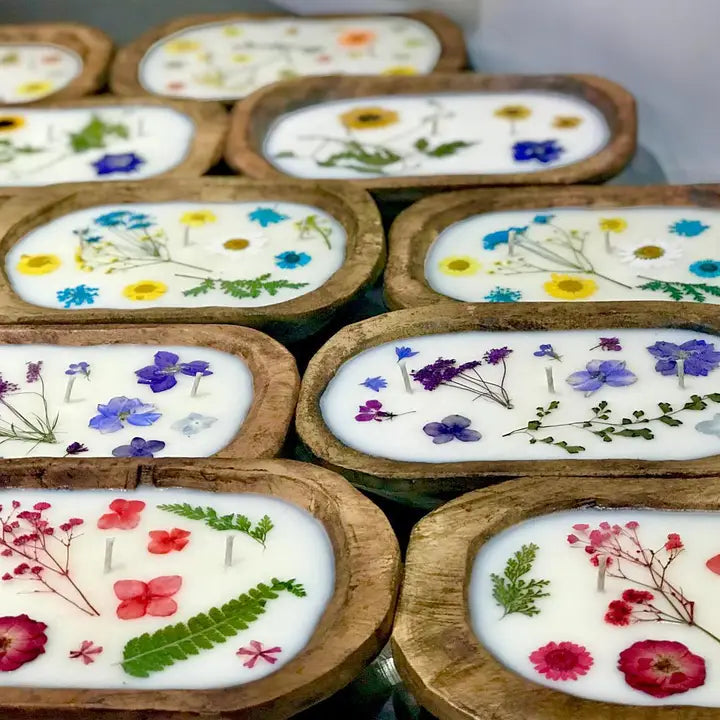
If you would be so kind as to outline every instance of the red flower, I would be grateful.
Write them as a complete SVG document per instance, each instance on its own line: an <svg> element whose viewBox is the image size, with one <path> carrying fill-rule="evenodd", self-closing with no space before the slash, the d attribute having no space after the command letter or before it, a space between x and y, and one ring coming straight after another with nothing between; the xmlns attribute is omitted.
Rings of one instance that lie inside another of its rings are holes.
<svg viewBox="0 0 720 720"><path fill-rule="evenodd" d="M261 658L271 664L275 664L278 659L271 654L281 653L281 648L277 646L265 650L260 642L254 640L250 642L251 648L242 647L237 651L236 655L248 655L252 657L242 664L248 668L253 668L257 662Z"/></svg>
<svg viewBox="0 0 720 720"><path fill-rule="evenodd" d="M92 641L84 640L79 649L69 653L69 658L74 659L81 658L84 664L87 665L92 663L96 660L92 656L103 652L103 646L95 646Z"/></svg>
<svg viewBox="0 0 720 720"><path fill-rule="evenodd" d="M608 610L604 617L606 623L618 626L626 626L630 624L631 620L631 616L633 609L629 603L622 600L615 600L609 603Z"/></svg>
<svg viewBox="0 0 720 720"><path fill-rule="evenodd" d="M675 533L670 533L667 537L667 541L665 544L665 549L668 551L676 550L680 550L684 547L679 534Z"/></svg>
<svg viewBox="0 0 720 720"><path fill-rule="evenodd" d="M117 616L121 619L127 620L139 618L145 615L160 617L172 616L177 610L177 603L170 597L178 592L182 584L182 578L178 576L160 576L147 583L136 580L122 580L114 583L114 590L116 597L122 601L116 609Z"/></svg>
<svg viewBox="0 0 720 720"><path fill-rule="evenodd" d="M571 534L567 536L567 542L570 544L576 544L578 541L579 543L579 539L576 535L572 534Z"/></svg>
<svg viewBox="0 0 720 720"><path fill-rule="evenodd" d="M108 529L115 529L128 530L137 527L140 521L140 514L145 507L145 503L141 501L120 499L116 499L108 506L114 512L102 515L97 524L98 528L103 530Z"/></svg>
<svg viewBox="0 0 720 720"><path fill-rule="evenodd" d="M618 669L624 673L627 684L633 688L657 698L663 698L704 685L706 672L704 659L691 653L687 647L681 643L673 641L665 641L645 640L634 644L619 654Z"/></svg>
<svg viewBox="0 0 720 720"><path fill-rule="evenodd" d="M629 522L625 524L625 527L630 530L635 530L638 526L639 528L639 523L635 521L629 521Z"/></svg>
<svg viewBox="0 0 720 720"><path fill-rule="evenodd" d="M535 665L535 669L538 673L543 674L550 680L577 680L579 676L585 675L593 664L593 657L587 652L585 647L568 642L550 643L534 651L529 657L530 661Z"/></svg>
<svg viewBox="0 0 720 720"><path fill-rule="evenodd" d="M162 530L150 531L149 534L151 540L148 546L148 551L153 554L167 554L174 550L182 551L189 542L190 531L173 528L170 532Z"/></svg>
<svg viewBox="0 0 720 720"><path fill-rule="evenodd" d="M712 572L716 574L720 575L720 555L715 555L706 562L706 567Z"/></svg>
<svg viewBox="0 0 720 720"><path fill-rule="evenodd" d="M0 672L12 671L33 660L45 652L44 647L47 641L47 637L44 633L48 625L32 620L25 614L17 616L10 616L0 617Z"/></svg>
<svg viewBox="0 0 720 720"><path fill-rule="evenodd" d="M595 554L590 558L590 562L593 566L598 567L599 565L599 559L600 555ZM606 568L609 568L613 563L613 558L609 556L604 556L606 559Z"/></svg>
<svg viewBox="0 0 720 720"><path fill-rule="evenodd" d="M654 598L653 594L644 590L628 589L623 592L622 597L623 600L629 603L638 604L650 603Z"/></svg>

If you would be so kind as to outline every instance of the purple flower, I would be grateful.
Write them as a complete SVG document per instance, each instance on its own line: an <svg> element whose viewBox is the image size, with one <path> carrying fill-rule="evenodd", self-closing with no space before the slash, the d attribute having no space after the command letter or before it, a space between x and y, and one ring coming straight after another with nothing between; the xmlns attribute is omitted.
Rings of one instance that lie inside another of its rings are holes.
<svg viewBox="0 0 720 720"><path fill-rule="evenodd" d="M387 387L387 381L382 377L378 376L376 377L369 377L364 380L360 385L368 388L376 392Z"/></svg>
<svg viewBox="0 0 720 720"><path fill-rule="evenodd" d="M413 351L410 347L404 346L395 347L395 351L397 358L397 362L414 356L418 354L418 351Z"/></svg>
<svg viewBox="0 0 720 720"><path fill-rule="evenodd" d="M424 389L430 391L434 390L445 381L450 380L460 372L459 368L455 367L456 359L448 359L438 358L438 360L424 367L417 371L412 372L413 379L423 385ZM479 361L474 361L479 365Z"/></svg>
<svg viewBox="0 0 720 720"><path fill-rule="evenodd" d="M129 445L125 445L119 446L112 450L112 455L116 457L154 457L154 454L161 451L165 446L164 441L152 440L147 441L140 437L134 437L131 441Z"/></svg>
<svg viewBox="0 0 720 720"><path fill-rule="evenodd" d="M33 383L39 380L43 361L36 362L27 362L26 381L29 383Z"/></svg>
<svg viewBox="0 0 720 720"><path fill-rule="evenodd" d="M533 353L534 356L539 357L549 357L556 360L561 361L561 356L555 352L551 344L541 344L538 350Z"/></svg>
<svg viewBox="0 0 720 720"><path fill-rule="evenodd" d="M492 365L497 365L507 357L508 357L512 350L505 346L506 347L492 349L488 351L484 354L483 359L487 362Z"/></svg>
<svg viewBox="0 0 720 720"><path fill-rule="evenodd" d="M598 349L599 348L605 351L622 351L622 346L620 345L619 338L615 337L599 337L599 344L591 348L590 350Z"/></svg>
<svg viewBox="0 0 720 720"><path fill-rule="evenodd" d="M145 160L134 153L133 151L129 153L111 154L106 154L91 164L95 169L97 175L107 175L117 173L128 173L137 170L139 166L145 163Z"/></svg>
<svg viewBox="0 0 720 720"><path fill-rule="evenodd" d="M0 376L0 398L2 398L7 394L18 391L19 387L17 384L7 381Z"/></svg>
<svg viewBox="0 0 720 720"><path fill-rule="evenodd" d="M122 429L124 422L137 426L149 426L161 417L161 413L157 412L154 405L146 404L138 398L130 399L124 396L119 396L111 399L107 405L98 404L97 409L99 413L89 421L89 427L99 430L103 434L114 432Z"/></svg>
<svg viewBox="0 0 720 720"><path fill-rule="evenodd" d="M168 390L174 387L177 383L175 375L179 373L192 377L199 373L203 376L212 375L208 362L198 360L187 363L179 363L179 356L173 353L165 351L158 351L154 357L154 365L146 366L134 373L140 378L137 383L149 385L152 391L156 393Z"/></svg>
<svg viewBox="0 0 720 720"><path fill-rule="evenodd" d="M377 421L379 422L392 416L391 414L381 410L383 404L377 400L367 400L364 404L359 406L359 411L355 418L357 422Z"/></svg>
<svg viewBox="0 0 720 720"><path fill-rule="evenodd" d="M512 149L514 159L519 162L524 162L536 160L544 165L558 159L565 150L556 140L538 141L519 141L514 144Z"/></svg>
<svg viewBox="0 0 720 720"><path fill-rule="evenodd" d="M86 362L82 361L78 363L71 363L68 368L65 372L66 375L73 376L77 374L80 374L89 379L90 373L90 365Z"/></svg>
<svg viewBox="0 0 720 720"><path fill-rule="evenodd" d="M663 375L677 375L677 360L684 359L684 371L685 375L705 376L720 364L720 352L715 351L714 344L701 340L690 340L680 345L664 341L659 341L646 349L655 357L659 358L655 366L655 370Z"/></svg>
<svg viewBox="0 0 720 720"><path fill-rule="evenodd" d="M432 422L427 424L423 427L423 431L429 436L433 438L433 444L444 444L450 442L455 439L465 442L474 442L480 440L482 436L479 432L469 429L471 422L468 418L460 415L449 415L440 422Z"/></svg>
<svg viewBox="0 0 720 720"><path fill-rule="evenodd" d="M567 382L576 390L585 392L589 394L596 391L606 384L613 387L622 387L632 384L637 381L637 375L626 369L624 361L612 360L605 361L599 360L592 360L586 364L586 370L573 373L567 378Z"/></svg>
<svg viewBox="0 0 720 720"><path fill-rule="evenodd" d="M78 442L73 442L66 447L65 451L67 455L76 455L81 453L88 452L88 449L85 445Z"/></svg>

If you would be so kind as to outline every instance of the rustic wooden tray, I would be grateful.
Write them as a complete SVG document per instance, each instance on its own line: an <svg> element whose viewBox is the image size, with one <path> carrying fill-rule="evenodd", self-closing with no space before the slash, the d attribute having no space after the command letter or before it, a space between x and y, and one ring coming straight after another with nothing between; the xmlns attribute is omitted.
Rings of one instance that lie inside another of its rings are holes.
<svg viewBox="0 0 720 720"><path fill-rule="evenodd" d="M352 77L348 76L308 77L290 82L278 83L255 92L237 104L233 110L225 155L227 162L236 170L257 179L275 179L285 176L264 157L262 148L265 136L274 121L285 112L329 101L379 95L419 95L430 92L493 92L529 90L549 91L582 98L596 106L607 122L611 135L606 145L596 155L566 166L537 171L497 175L483 174L357 178L348 181L397 200L416 199L427 193L477 186L494 185L570 184L584 182L601 182L619 173L631 159L636 147L636 119L634 99L626 90L606 79L588 75L486 75L465 73L404 77Z"/></svg>
<svg viewBox="0 0 720 720"><path fill-rule="evenodd" d="M426 198L402 212L392 224L389 234L389 250L388 263L384 277L386 302L392 310L444 302L457 303L462 302L434 291L426 281L424 267L426 256L432 244L445 228L470 216L497 211L560 207L597 208L633 207L651 205L676 206L692 206L715 208L720 207L720 185L690 185L686 186L608 187L569 187L545 188L537 187L513 190L501 189L484 189L460 191ZM534 306L525 304L531 313Z"/></svg>
<svg viewBox="0 0 720 720"><path fill-rule="evenodd" d="M652 490L643 476L608 478L571 477L573 476L524 478L463 495L423 519L412 532L406 562L405 579L392 638L393 654L398 671L422 705L442 720L477 720L481 718L551 720L567 717L591 717L600 720L715 720L720 714L719 708L619 705L577 698L533 683L506 669L481 644L470 627L466 597L474 557L485 542L510 526L532 517L563 510L596 506L612 508L638 507L671 510L717 510L717 496L720 484L716 476L685 478L669 475L663 490Z"/></svg>
<svg viewBox="0 0 720 720"><path fill-rule="evenodd" d="M93 463L20 461L0 472L0 486L27 488L115 488L129 491L140 485L189 488L219 492L246 492L267 494L295 504L315 516L328 532L335 552L335 591L305 650L275 673L247 685L213 690L70 690L23 687L3 688L0 699L3 716L13 720L23 718L111 718L124 719L212 717L285 719L340 689L364 668L382 648L390 633L400 575L399 545L383 513L337 475L319 468L290 461L165 461L150 465L130 466L112 459Z"/></svg>
<svg viewBox="0 0 720 720"><path fill-rule="evenodd" d="M46 101L65 100L77 98L95 93L104 86L113 52L113 42L102 30L79 23L49 23L0 25L0 43L25 44L47 44L56 45L74 51L81 59L83 64L81 73L69 83L56 92L41 99Z"/></svg>

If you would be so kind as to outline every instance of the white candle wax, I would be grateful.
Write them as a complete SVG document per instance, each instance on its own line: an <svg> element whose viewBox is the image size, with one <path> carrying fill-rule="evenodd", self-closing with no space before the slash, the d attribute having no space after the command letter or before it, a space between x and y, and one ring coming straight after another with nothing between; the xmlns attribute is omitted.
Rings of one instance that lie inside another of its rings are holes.
<svg viewBox="0 0 720 720"><path fill-rule="evenodd" d="M717 657L720 653L720 627L715 610L720 568L717 513L638 510L581 510L557 513L528 520L493 537L480 548L473 565L468 596L471 624L479 640L502 664L531 681L580 697L636 705L675 705L720 706ZM537 549L529 570L515 579L549 581L547 585L531 587L532 592L548 593L527 603L528 595L511 590L503 595L513 581L505 573L507 561L525 546L524 559L532 545ZM617 527L593 555L584 551L588 534L603 521ZM604 592L597 591L598 561L608 558ZM654 577L637 547L656 551ZM640 560L639 564L620 557L611 548L615 543ZM548 644L571 643L564 654ZM648 670L642 669L642 657L650 659ZM568 675L554 674L562 663ZM697 626L688 625L690 611ZM493 595L500 584L500 601ZM667 568L662 582L662 567Z"/></svg>
<svg viewBox="0 0 720 720"><path fill-rule="evenodd" d="M354 18L335 18L323 19L303 18L242 20L195 25L164 37L152 46L142 60L138 71L140 83L150 92L171 96L207 100L214 99L229 100L244 96L267 84L304 75L361 74L405 74L428 73L435 67L441 51L440 41L428 26L414 19L399 17L360 17Z"/></svg>
<svg viewBox="0 0 720 720"><path fill-rule="evenodd" d="M443 295L470 302L665 300L720 303L720 235L717 229L720 223L720 213L712 208L668 207L618 207L602 209L555 208L486 213L472 216L451 225L441 231L429 250L425 262L425 275L430 286ZM515 247L511 250L509 242L511 233L516 237Z"/></svg>
<svg viewBox="0 0 720 720"><path fill-rule="evenodd" d="M0 186L37 186L65 182L74 182L143 179L166 172L179 164L185 157L195 132L194 124L187 116L169 108L138 105L65 108L3 108L1 115L14 123L2 129L3 147L0 168Z"/></svg>
<svg viewBox="0 0 720 720"><path fill-rule="evenodd" d="M46 43L30 43L26 44L0 43L0 103L19 103L35 101L60 90L66 86L81 73L83 65L82 59L73 51L68 48ZM4 108L0 113L0 131L6 131L8 126L2 126L3 119L15 113L7 113Z"/></svg>
<svg viewBox="0 0 720 720"><path fill-rule="evenodd" d="M317 289L343 265L347 235L338 220L317 208L303 204L270 200L266 202L173 202L144 204L102 205L69 213L31 231L16 243L6 256L6 271L15 292L26 302L56 309L179 307L232 306L257 307L281 303Z"/></svg>
<svg viewBox="0 0 720 720"><path fill-rule="evenodd" d="M316 104L280 116L268 132L264 142L264 156L281 171L293 176L313 178L355 178L487 173L500 174L537 171L572 164L593 155L605 145L609 137L608 125L598 110L587 102L567 95L528 91L524 92L427 93L420 96L374 96ZM571 123L571 128L557 127L562 122Z"/></svg>
<svg viewBox="0 0 720 720"><path fill-rule="evenodd" d="M90 346L4 345L0 351L0 453L5 457L76 455L80 457L116 456L155 457L195 457L212 455L227 445L238 432L253 401L252 375L246 364L238 357L206 347L186 346L119 345ZM196 370L204 373L196 396L190 396ZM72 382L69 401L65 401L69 381ZM33 364L42 363L38 373L33 373Z"/></svg>
<svg viewBox="0 0 720 720"><path fill-rule="evenodd" d="M321 523L305 511L282 500L258 494L231 494L172 489L143 488L130 492L110 491L0 490L1 519L32 509L37 502L51 505L40 514L55 530L33 559L35 542L16 545L13 540L31 521L17 518L20 527L0 541L0 576L13 578L0 581L0 639L7 633L7 618L26 617L47 626L44 630L21 621L23 639L30 630L32 645L45 651L13 668L21 658L0 646L0 686L163 689L215 688L242 684L264 677L286 664L306 645L334 590L334 557L331 543ZM273 578L300 583L306 594L277 589L277 597L266 599L266 611L225 640L143 678L136 673L139 663L123 652L130 639L173 625L218 608L263 583L271 586ZM274 527L256 534L266 546L243 531L216 529L204 519L193 519L159 507L185 504L218 512L215 524L238 524L238 514L248 518L253 533L266 515ZM52 557L58 558L63 569L68 532L62 528L71 517L84 521L73 528L67 575L45 569L35 576L32 567L55 566ZM103 572L107 538L115 537L111 571ZM235 537L233 565L225 566L226 537ZM84 652L91 662L70 655L91 641ZM23 562L31 566L29 571L14 572ZM13 510L12 500L22 503Z"/></svg>
<svg viewBox="0 0 720 720"><path fill-rule="evenodd" d="M331 379L319 402L327 428L344 444L369 455L396 460L432 463L487 460L580 459L630 458L653 460L688 459L712 456L720 452L720 342L714 335L669 329L612 329L604 330L521 332L468 332L405 338L370 348L345 362ZM421 379L441 373L454 374L462 363L480 362L431 390ZM404 361L412 377L413 394L407 393L399 366ZM456 360L443 370L418 372L439 360ZM684 357L684 389L677 375L677 358ZM555 392L549 392L545 368L552 365Z"/></svg>

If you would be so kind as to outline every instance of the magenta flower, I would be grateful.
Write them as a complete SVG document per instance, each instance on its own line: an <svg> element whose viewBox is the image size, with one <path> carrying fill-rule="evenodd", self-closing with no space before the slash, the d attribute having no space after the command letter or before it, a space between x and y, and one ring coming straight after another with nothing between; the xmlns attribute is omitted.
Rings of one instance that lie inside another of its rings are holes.
<svg viewBox="0 0 720 720"><path fill-rule="evenodd" d="M93 655L97 655L103 652L103 646L97 646L91 641L83 640L78 650L70 651L69 656L70 659L82 659L83 664L87 665L95 662Z"/></svg>
<svg viewBox="0 0 720 720"><path fill-rule="evenodd" d="M47 637L44 632L47 628L47 624L30 619L25 613L18 616L8 616L0 617L0 672L14 671L44 653Z"/></svg>
<svg viewBox="0 0 720 720"><path fill-rule="evenodd" d="M282 651L281 647L277 646L270 648L264 648L260 642L254 640L250 642L250 648L242 647L237 651L236 655L247 655L251 657L242 666L252 669L261 658L270 664L275 664L278 658L272 656Z"/></svg>

